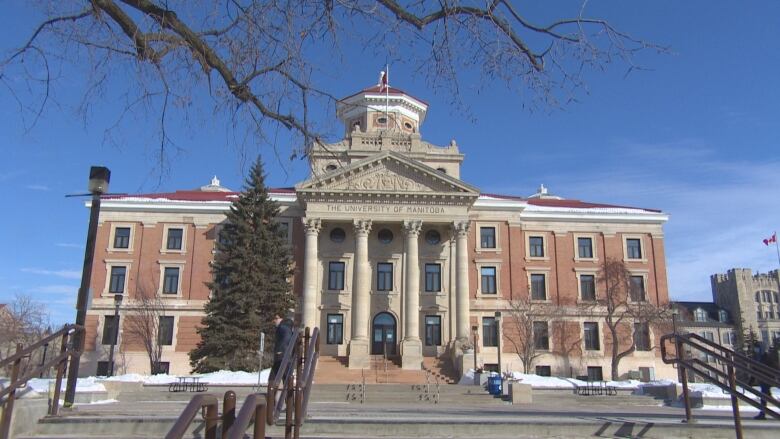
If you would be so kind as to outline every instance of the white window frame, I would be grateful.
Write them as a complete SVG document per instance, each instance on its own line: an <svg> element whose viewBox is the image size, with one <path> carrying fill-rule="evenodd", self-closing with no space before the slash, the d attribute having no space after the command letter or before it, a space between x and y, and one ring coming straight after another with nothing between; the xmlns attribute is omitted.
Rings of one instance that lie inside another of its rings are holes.
<svg viewBox="0 0 780 439"><path fill-rule="evenodd" d="M574 233L573 236L574 260L577 262L598 262L598 255L596 235L592 234ZM588 238L591 240L592 254L593 256L590 258L583 258L579 256L579 250L578 239L580 238Z"/></svg>
<svg viewBox="0 0 780 439"><path fill-rule="evenodd" d="M598 270L600 269L593 267L595 268L575 268L575 275L576 279L578 296L577 297L577 303L584 303L589 304L596 303L599 299L598 276ZM593 301L587 300L583 300L582 297L581 282L580 277L583 275L590 275L594 277L594 292L595 298Z"/></svg>
<svg viewBox="0 0 780 439"><path fill-rule="evenodd" d="M475 263L477 272L477 291L476 296L479 298L497 299L502 298L501 279L501 260L496 259L494 260L479 260ZM484 267L495 267L496 273L496 293L482 293L482 280L481 269ZM444 284L444 281L442 281L442 288ZM442 277L444 279L443 274Z"/></svg>
<svg viewBox="0 0 780 439"><path fill-rule="evenodd" d="M128 288L132 265L133 260L111 259L105 259L104 262L106 270L105 282L101 297L114 297L115 293L109 292L111 277L111 271L112 267L125 267L126 269L123 290L122 294L127 295L129 292Z"/></svg>
<svg viewBox="0 0 780 439"><path fill-rule="evenodd" d="M162 234L160 254L185 254L187 249L188 224L165 223L163 227L163 232ZM182 229L182 244L181 249L167 249L168 235L169 229Z"/></svg>
<svg viewBox="0 0 780 439"><path fill-rule="evenodd" d="M549 261L550 259L549 244L551 233L543 231L525 231L523 237L525 245L525 257L526 261ZM534 257L530 256L530 237L541 237L543 240L543 251L545 256L541 257Z"/></svg>
<svg viewBox="0 0 780 439"><path fill-rule="evenodd" d="M182 285L184 266L186 265L186 261L172 261L166 260L164 261L158 261L160 273L157 294L159 297L166 298L180 298L183 296ZM179 268L179 273L177 290L176 294L163 294L164 284L164 278L165 268Z"/></svg>
<svg viewBox="0 0 780 439"><path fill-rule="evenodd" d="M476 247L476 251L481 252L501 252L501 235L500 230L501 222L475 222L475 235L476 241L475 243ZM481 245L481 227L494 228L495 232L495 248L483 247Z"/></svg>
<svg viewBox="0 0 780 439"><path fill-rule="evenodd" d="M135 223L123 223L119 222L117 223L112 223L109 238L107 249L108 252L117 252L132 253L134 249L134 243L136 234L136 230ZM114 248L116 229L118 228L130 228L130 235L129 239L128 248Z"/></svg>
<svg viewBox="0 0 780 439"><path fill-rule="evenodd" d="M645 298L644 297L644 302L649 303L654 303L650 299L650 292L649 288L648 279L649 272L646 270L629 270L629 277L637 276L641 276L643 279L644 294ZM629 302L636 302L632 299L629 290L627 300Z"/></svg>
<svg viewBox="0 0 780 439"><path fill-rule="evenodd" d="M420 272L421 276L420 283L420 294L431 296L435 295L440 296L446 296L449 292L449 273L447 260L443 258L420 258ZM426 264L438 264L440 267L440 291L436 292L425 290L425 283L426 277L425 268Z"/></svg>
<svg viewBox="0 0 780 439"><path fill-rule="evenodd" d="M647 247L644 235L636 234L624 234L622 236L623 254L624 262L643 263L648 263L647 254ZM630 239L638 239L640 244L641 258L637 259L631 258L628 257L627 242Z"/></svg>
<svg viewBox="0 0 780 439"><path fill-rule="evenodd" d="M527 274L528 296L529 301L541 303L548 303L552 302L550 295L550 269L541 267L528 267L527 270ZM541 274L545 276L545 299L533 299L532 289L531 276L535 274Z"/></svg>

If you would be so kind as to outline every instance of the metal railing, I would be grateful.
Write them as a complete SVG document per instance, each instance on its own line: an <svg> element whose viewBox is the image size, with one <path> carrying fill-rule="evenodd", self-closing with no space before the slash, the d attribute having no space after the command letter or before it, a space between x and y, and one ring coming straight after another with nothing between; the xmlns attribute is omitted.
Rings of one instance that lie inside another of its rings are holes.
<svg viewBox="0 0 780 439"><path fill-rule="evenodd" d="M190 425L199 411L202 411L202 416L205 421L205 431L204 435L205 439L216 439L219 418L218 411L218 400L216 396L208 394L200 394L193 397L187 405L175 423L166 435L164 439L181 439L188 430Z"/></svg>
<svg viewBox="0 0 780 439"><path fill-rule="evenodd" d="M765 414L780 419L780 401L771 395L771 391L764 392L752 386L756 384L763 384L763 387L780 387L780 370L770 367L747 356L724 347L694 333L670 334L661 337L661 351L663 361L668 364L675 364L679 368L683 389L686 422L691 422L693 418L691 410L690 393L688 382L688 372L700 376L707 382L715 385L730 394L737 438L742 439L742 426L739 405L740 401L764 410ZM706 358L712 358L721 364L720 368L707 363ZM670 342L675 348L672 354L668 348Z"/></svg>
<svg viewBox="0 0 780 439"><path fill-rule="evenodd" d="M10 426L17 390L25 387L29 380L40 376L55 366L57 370L53 394L49 407L48 413L55 416L58 412L62 381L66 374L68 358L79 357L82 352L73 343L75 335L84 331L83 327L72 324L68 324L58 331L34 343L26 348L21 344L17 344L16 353L0 361L0 370L11 367L10 380L6 388L0 389L0 399L3 409L3 414L0 420L0 439L5 439L9 437ZM42 347L46 346L59 338L61 341L59 354L49 359L44 358L40 365L32 366L28 363L26 368L22 369L22 361L33 357L33 353Z"/></svg>

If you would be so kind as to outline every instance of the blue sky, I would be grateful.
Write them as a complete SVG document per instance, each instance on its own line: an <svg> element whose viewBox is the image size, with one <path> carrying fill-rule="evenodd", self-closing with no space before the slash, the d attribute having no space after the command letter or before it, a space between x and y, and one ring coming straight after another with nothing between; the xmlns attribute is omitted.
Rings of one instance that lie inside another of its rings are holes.
<svg viewBox="0 0 780 439"><path fill-rule="evenodd" d="M479 80L473 72L463 71L462 98L468 111L451 108L446 92L432 90L407 64L393 63L390 84L428 101L431 107L421 133L426 140L443 145L454 138L466 156L461 178L487 192L529 196L543 182L554 194L583 200L663 209L671 215L665 229L670 294L677 300L710 300L709 275L733 267L747 267L764 272L779 267L775 251L760 242L779 227L780 149L780 89L775 84L780 75L780 3L775 1L731 2L693 1L620 2L610 1L589 2L590 15L606 17L619 27L641 38L671 47L672 54L642 56L641 61L652 70L625 74L625 67L615 64L605 71L587 74L588 89L578 94L578 101L560 109L524 109L523 98L499 83L475 87ZM225 122L202 111L206 123L176 124L171 134L179 147L161 181L156 170L156 142L148 120L138 120L120 136L118 144L106 142L105 129L117 112L111 101L93 109L86 123L74 110L79 90L66 82L35 128L26 131L10 94L0 88L0 176L4 208L0 220L0 303L10 301L16 293L30 294L50 309L54 323L72 320L83 255L88 213L81 200L63 197L67 194L84 192L89 165L100 164L112 168L112 192L166 191L201 186L216 174L227 187L240 189L247 164L257 152L264 153L271 186L292 186L307 175L306 162L277 161L266 144L239 154ZM328 69L327 86L336 96L345 96L374 83L386 56L362 51L343 42L342 63L351 67ZM0 18L0 51L18 45L31 31L36 16L21 2L2 2ZM550 10L534 11L541 16L551 16L558 10L549 5ZM323 122L333 117L333 108L322 109ZM574 12L570 1L553 5ZM75 72L64 69L63 78Z"/></svg>

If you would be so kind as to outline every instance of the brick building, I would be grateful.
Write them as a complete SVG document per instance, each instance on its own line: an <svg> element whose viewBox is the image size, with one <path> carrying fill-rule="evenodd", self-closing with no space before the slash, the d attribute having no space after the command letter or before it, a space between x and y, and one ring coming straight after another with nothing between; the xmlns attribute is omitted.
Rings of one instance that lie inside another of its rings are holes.
<svg viewBox="0 0 780 439"><path fill-rule="evenodd" d="M441 147L422 140L420 130L429 106L399 89L367 88L338 102L337 114L344 124L345 136L339 143L318 146L310 153L311 177L295 187L269 191L281 207L280 222L284 224L295 261L294 290L300 301L295 317L301 324L323 328L322 355L344 357L349 368L366 368L372 355L386 353L397 358L404 369L419 369L424 358L440 357L459 369L471 365L476 354L479 365L489 366L498 363L497 344L501 338L503 368L520 369L519 357L511 351L510 334L503 328L497 335L496 312L508 312L512 301L527 300L560 309L555 319L535 321L535 330L547 337L534 364L541 373L570 376L609 371L609 339L596 300L603 298L604 287L596 275L608 257L625 261L641 299L663 307L669 304L662 228L668 217L659 210L590 203L551 195L543 185L530 197L486 194L459 178L464 155L455 141ZM113 295L125 294L120 314L131 310L139 290L154 292L165 304L165 315L161 317L163 359L172 374L189 373L188 353L197 343L196 329L209 296L210 263L224 214L237 194L221 187L217 179L199 189L163 193L105 197L102 205L92 280L93 292L87 323L88 332L84 374L92 374L105 365L113 318ZM660 360L656 346L661 329L649 327L637 332L629 321L620 334L627 339L642 337L641 348L620 362L622 374L648 367L659 377L675 375ZM124 337L124 324L120 324L118 372L148 372L149 366L140 346ZM466 345L475 335L478 341L475 354Z"/></svg>

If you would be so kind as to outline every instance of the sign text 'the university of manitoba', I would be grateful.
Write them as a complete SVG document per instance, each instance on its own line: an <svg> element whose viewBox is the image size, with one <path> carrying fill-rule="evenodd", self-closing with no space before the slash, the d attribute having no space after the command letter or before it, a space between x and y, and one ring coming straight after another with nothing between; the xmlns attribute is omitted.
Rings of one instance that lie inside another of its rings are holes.
<svg viewBox="0 0 780 439"><path fill-rule="evenodd" d="M393 205L371 204L348 204L327 204L326 207L327 212L334 213L378 214L415 214L442 215L446 214L446 209L442 206L414 205Z"/></svg>

